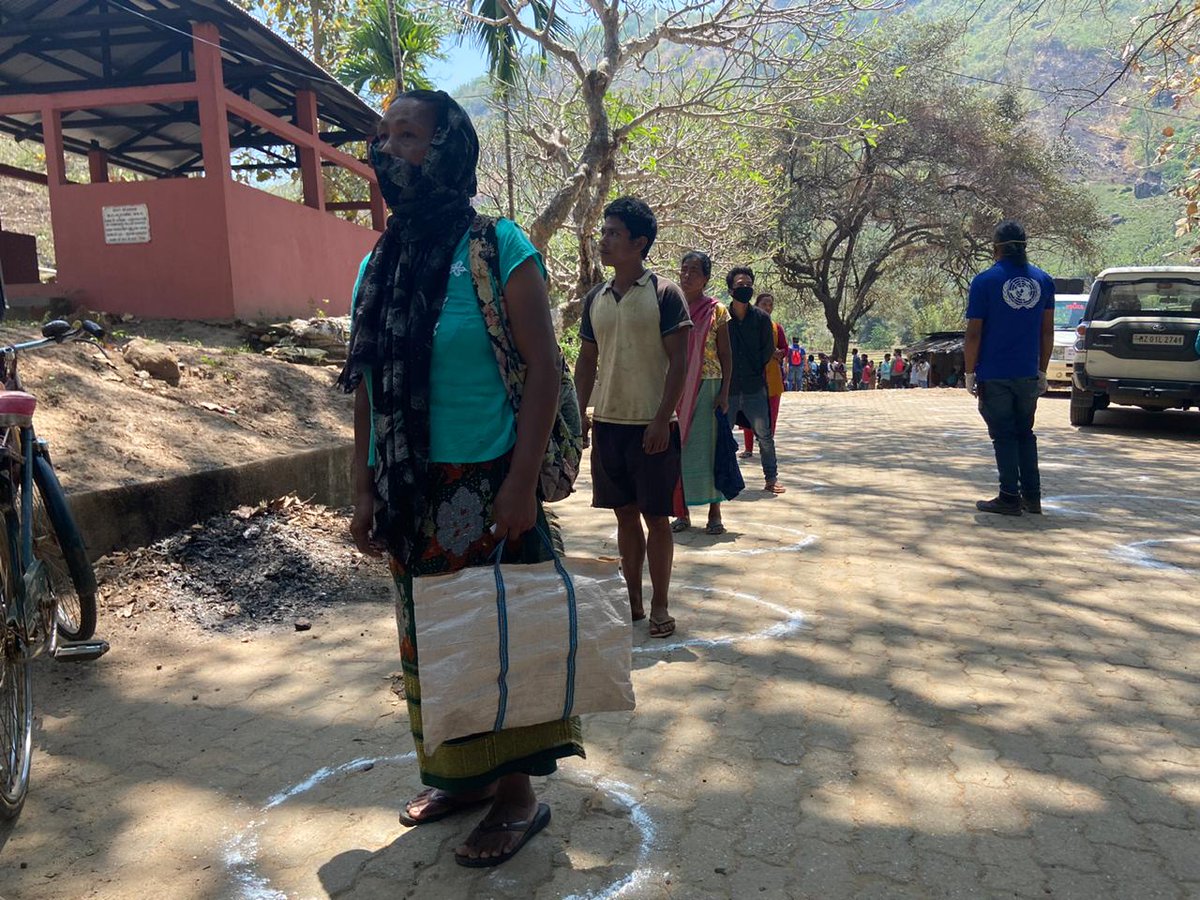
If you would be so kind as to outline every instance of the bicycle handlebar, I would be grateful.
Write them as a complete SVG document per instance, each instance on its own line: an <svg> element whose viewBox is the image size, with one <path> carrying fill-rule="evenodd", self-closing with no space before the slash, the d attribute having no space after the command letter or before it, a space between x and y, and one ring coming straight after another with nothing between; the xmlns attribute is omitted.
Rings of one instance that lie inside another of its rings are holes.
<svg viewBox="0 0 1200 900"><path fill-rule="evenodd" d="M6 356L22 352L39 349L54 344L61 344L67 342L86 342L98 344L105 334L103 327L86 319L73 328L61 319L43 326L43 338L15 344L0 348L0 353ZM68 325L66 330L50 329L59 322L63 325ZM46 333L52 331L57 333Z"/></svg>

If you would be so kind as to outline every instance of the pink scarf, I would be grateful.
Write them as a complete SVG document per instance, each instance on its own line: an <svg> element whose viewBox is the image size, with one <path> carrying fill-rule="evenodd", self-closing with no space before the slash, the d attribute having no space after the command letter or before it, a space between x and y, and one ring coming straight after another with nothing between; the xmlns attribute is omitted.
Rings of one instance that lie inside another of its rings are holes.
<svg viewBox="0 0 1200 900"><path fill-rule="evenodd" d="M680 431L681 444L686 442L694 414L704 360L704 350L712 325L713 311L717 304L716 299L702 294L696 301L689 301L689 315L693 324L689 334L687 362L684 388L677 411Z"/></svg>

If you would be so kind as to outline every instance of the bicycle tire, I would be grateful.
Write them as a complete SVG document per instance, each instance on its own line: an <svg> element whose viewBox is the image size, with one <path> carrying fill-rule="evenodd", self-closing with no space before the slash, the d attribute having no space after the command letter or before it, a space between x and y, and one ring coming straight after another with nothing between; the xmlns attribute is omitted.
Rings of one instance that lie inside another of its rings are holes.
<svg viewBox="0 0 1200 900"><path fill-rule="evenodd" d="M5 527L0 530L0 587L0 736L0 819L14 819L21 812L28 789L32 754L32 660L25 654L20 642L5 623L18 588L14 574L16 570L17 526L15 516L9 512L4 515Z"/></svg>
<svg viewBox="0 0 1200 900"><path fill-rule="evenodd" d="M55 617L58 633L64 641L82 641L93 637L97 623L96 578L81 535L73 519L65 495L49 460L39 455L34 457L34 553L47 567L56 604Z"/></svg>

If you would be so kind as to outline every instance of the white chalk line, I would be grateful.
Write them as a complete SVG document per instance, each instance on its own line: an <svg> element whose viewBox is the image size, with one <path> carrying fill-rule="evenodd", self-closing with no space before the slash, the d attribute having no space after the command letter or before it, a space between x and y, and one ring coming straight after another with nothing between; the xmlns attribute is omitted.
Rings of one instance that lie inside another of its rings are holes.
<svg viewBox="0 0 1200 900"><path fill-rule="evenodd" d="M1154 503L1164 503L1200 507L1200 500L1182 498L1142 495L1132 498L1126 494L1098 493L1083 493L1043 497L1042 506L1069 515L1092 517L1101 517L1101 513L1085 509L1076 509L1070 508L1079 501L1098 500L1110 500L1117 501L1114 506L1128 505L1118 502L1133 499L1141 501L1150 501Z"/></svg>
<svg viewBox="0 0 1200 900"><path fill-rule="evenodd" d="M1200 537L1187 537L1181 538L1154 539L1139 541L1117 546L1110 550L1110 554L1116 559L1150 569L1200 573L1200 568L1184 566L1163 561L1154 556L1152 550L1147 549L1169 544L1200 543Z"/></svg>
<svg viewBox="0 0 1200 900"><path fill-rule="evenodd" d="M715 648L743 642L763 640L787 636L801 629L805 620L803 613L793 611L753 594L718 588L687 584L672 585L672 589L677 595L681 592L696 592L709 593L756 603L784 616L782 621L753 633L713 638L693 638L667 643L656 639L653 644L633 647L633 654L661 654L675 650L690 648Z"/></svg>
<svg viewBox="0 0 1200 900"><path fill-rule="evenodd" d="M758 530L764 529L800 538L800 540L782 546L721 549L720 545L708 545L694 546L676 541L674 546L678 549L694 550L706 556L716 555L727 556L757 556L762 554L799 552L815 544L818 539L816 535L803 531L767 524L754 526ZM618 532L615 528L609 538L609 542L616 543L618 539ZM825 488L813 487L808 490L820 490Z"/></svg>
<svg viewBox="0 0 1200 900"><path fill-rule="evenodd" d="M614 800L629 812L631 822L640 834L638 855L635 870L596 891L573 895L567 900L616 900L663 873L654 872L648 867L651 853L656 848L658 829L653 817L641 802L635 799L633 787L617 780L566 768L562 774L567 780L584 785L591 785ZM288 900L287 894L272 887L268 878L260 873L257 868L260 845L258 833L267 821L263 816L252 821L227 841L223 847L222 860L236 886L238 900ZM392 765L414 761L417 754L411 751L404 754L374 758L362 757L334 767L322 767L300 782L270 797L258 813L265 814L286 802L334 778L369 771L377 766Z"/></svg>

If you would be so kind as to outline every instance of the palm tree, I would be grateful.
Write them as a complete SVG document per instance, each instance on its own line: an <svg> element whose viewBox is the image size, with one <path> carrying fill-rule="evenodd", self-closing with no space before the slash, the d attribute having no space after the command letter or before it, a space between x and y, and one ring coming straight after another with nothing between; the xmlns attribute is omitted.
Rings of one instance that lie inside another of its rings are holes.
<svg viewBox="0 0 1200 900"><path fill-rule="evenodd" d="M362 20L349 36L347 57L337 71L337 78L359 93L365 87L373 93L382 95L388 103L397 93L408 89L433 87L424 69L428 60L443 58L439 49L443 36L450 30L444 19L432 17L425 13L414 13L404 7L403 0L365 0Z"/></svg>
<svg viewBox="0 0 1200 900"><path fill-rule="evenodd" d="M495 85L497 98L501 101L505 153L508 211L509 219L515 218L514 178L511 124L511 105L512 91L521 76L521 65L517 32L509 22L505 21L495 24L477 19L470 19L464 22L461 33L484 50L488 58L489 76ZM536 27L543 28L548 24L551 32L560 37L569 32L566 24L555 17L549 0L535 0L531 5ZM466 10L485 20L505 20L507 15L499 0L466 0Z"/></svg>

